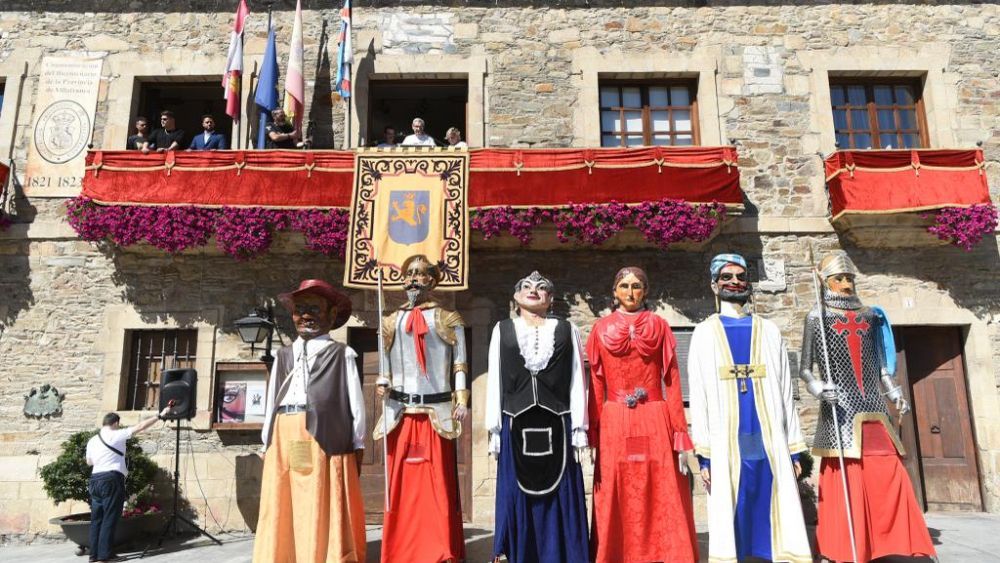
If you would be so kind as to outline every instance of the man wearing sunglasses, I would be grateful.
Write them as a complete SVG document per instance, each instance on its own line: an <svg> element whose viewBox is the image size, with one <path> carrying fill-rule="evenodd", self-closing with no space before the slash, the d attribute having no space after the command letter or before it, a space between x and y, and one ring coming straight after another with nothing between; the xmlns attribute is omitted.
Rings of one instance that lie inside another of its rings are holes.
<svg viewBox="0 0 1000 563"><path fill-rule="evenodd" d="M801 434L799 418L793 402L787 346L775 324L745 310L752 294L745 258L737 254L719 254L710 262L711 288L716 297L717 313L697 325L692 336L688 358L691 434L700 465L702 482L708 492L709 556L711 560L746 560L754 558L773 561L812 561L798 493L797 478L801 471L798 457L806 448Z"/></svg>
<svg viewBox="0 0 1000 563"><path fill-rule="evenodd" d="M312 561L365 561L366 549L364 509L359 476L366 429L366 417L356 353L348 346L332 340L329 333L347 322L352 309L350 300L324 280L303 280L295 291L279 295L279 300L291 314L299 338L277 352L268 388L262 437L265 449L258 524L254 546L253 562Z"/></svg>
<svg viewBox="0 0 1000 563"><path fill-rule="evenodd" d="M156 129L142 145L141 150L145 155L152 151L160 153L179 149L184 140L185 134L183 130L177 128L174 113L169 110L165 110L160 113L160 128Z"/></svg>

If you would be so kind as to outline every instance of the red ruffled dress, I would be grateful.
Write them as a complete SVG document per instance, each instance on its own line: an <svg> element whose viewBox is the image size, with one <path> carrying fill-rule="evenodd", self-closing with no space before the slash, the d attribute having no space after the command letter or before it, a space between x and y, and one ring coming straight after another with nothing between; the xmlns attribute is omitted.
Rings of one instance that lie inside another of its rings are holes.
<svg viewBox="0 0 1000 563"><path fill-rule="evenodd" d="M596 562L698 561L698 556L689 479L678 470L677 451L692 449L682 400L674 337L667 321L647 311L634 314L617 311L595 323L587 343L587 353L591 368L591 382L589 400L589 441L599 449L594 478L594 514L591 538L591 552Z"/></svg>

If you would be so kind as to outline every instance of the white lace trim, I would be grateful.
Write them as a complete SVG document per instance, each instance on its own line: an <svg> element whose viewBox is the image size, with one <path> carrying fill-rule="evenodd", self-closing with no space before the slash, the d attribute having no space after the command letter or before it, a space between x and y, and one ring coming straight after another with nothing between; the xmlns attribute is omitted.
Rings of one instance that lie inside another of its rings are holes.
<svg viewBox="0 0 1000 563"><path fill-rule="evenodd" d="M530 327L522 318L515 318L514 325L520 352L525 361L525 367L532 373L538 373L547 366L554 352L554 337L557 319L547 319L541 327Z"/></svg>

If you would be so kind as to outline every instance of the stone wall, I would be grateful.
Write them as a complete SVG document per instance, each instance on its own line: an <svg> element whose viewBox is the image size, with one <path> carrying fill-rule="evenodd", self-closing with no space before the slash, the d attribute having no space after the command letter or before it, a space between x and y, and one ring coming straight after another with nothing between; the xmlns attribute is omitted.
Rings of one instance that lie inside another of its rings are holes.
<svg viewBox="0 0 1000 563"><path fill-rule="evenodd" d="M794 350L799 346L801 321L814 300L808 274L810 253L846 247L862 271L862 298L884 305L897 324L958 324L966 332L966 363L986 510L1000 512L1000 425L994 415L1000 406L1000 296L995 279L1000 259L995 236L968 254L950 247L923 247L892 251L857 248L840 239L829 224L819 153L834 149L828 87L829 76L853 70L870 75L923 76L932 146L969 147L982 140L995 202L1000 178L1000 61L1000 10L994 5L909 3L846 4L724 2L639 1L624 9L615 1L547 3L538 2L355 2L355 96L351 143L373 135L363 128L370 80L457 73L469 76L469 144L523 147L595 146L597 73L639 77L649 72L697 79L703 142L717 144L737 141L747 212L712 242L690 251L500 250L485 244L473 248L471 290L456 296L456 305L473 327L474 421L480 418L489 327L506 315L510 283L539 267L559 285L560 307L584 332L609 306L608 289L613 272L627 263L645 266L655 287L651 298L658 311L676 326L690 326L713 311L704 268L713 252L733 250L783 263L786 288L759 294L758 311L776 321ZM36 470L50 460L67 433L95 426L102 412L115 408L125 328L197 327L204 384L213 362L252 359L231 329L233 320L307 276L340 281L340 263L305 252L300 240L284 239L271 256L240 264L212 249L172 257L149 249L118 251L76 240L63 219L62 199L18 196L15 206L17 224L0 235L0 533L22 538L53 532L46 519L82 506L52 507L41 491ZM43 55L85 50L106 53L95 146L117 148L126 136L137 78L222 74L233 2L158 2L154 10L129 2L8 1L0 8L0 79L7 83L0 118L0 156L12 138L17 169L22 171L31 135L38 65ZM208 431L204 413L182 442L184 494L209 530L240 530L254 525L258 469L254 434ZM322 56L335 57L336 45L321 43L322 19L335 43L337 12L332 8L304 12L308 112L317 122L317 148L339 147L345 135L343 107L329 100L329 69ZM474 520L490 523L494 467L485 455L485 430L473 422ZM39 421L22 416L23 393L49 381L67 393L63 417ZM265 18L255 12L247 22L245 87L266 43ZM174 449L172 433L152 430L141 443L167 469ZM284 68L292 14L286 2L274 14L279 40L279 65ZM372 324L375 316L371 300L355 292L356 324ZM804 393L800 405L807 430L815 416L815 402ZM24 62L29 66L19 109L14 101ZM291 334L288 318L281 319L283 333Z"/></svg>

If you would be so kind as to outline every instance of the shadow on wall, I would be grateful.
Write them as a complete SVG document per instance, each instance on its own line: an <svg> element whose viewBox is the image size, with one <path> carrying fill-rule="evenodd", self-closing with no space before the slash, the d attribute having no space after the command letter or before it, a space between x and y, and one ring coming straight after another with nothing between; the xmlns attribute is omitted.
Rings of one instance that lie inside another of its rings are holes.
<svg viewBox="0 0 1000 563"><path fill-rule="evenodd" d="M926 248L898 249L862 249L850 246L845 240L841 242L862 274L862 278L873 275L909 278L920 281L930 289L944 292L952 298L957 306L970 311L978 318L983 319L1000 312L1000 291L997 284L997 273L1000 269L1000 255L995 236L989 234L969 252L949 245ZM921 306L919 300L913 304L917 307Z"/></svg>
<svg viewBox="0 0 1000 563"><path fill-rule="evenodd" d="M235 463L236 501L243 520L252 532L256 532L259 515L259 504L263 466L263 460L256 454L237 455Z"/></svg>
<svg viewBox="0 0 1000 563"><path fill-rule="evenodd" d="M648 300L654 309L658 303L668 303L680 314L697 323L714 312L714 302L709 285L708 265L712 257L720 252L739 252L752 261L761 256L762 248L759 237L744 237L739 240L720 237L699 251L645 249L606 251L584 249L572 251L520 251L516 254L509 253L473 254L470 265L478 298L485 298L496 304L492 314L494 323L508 317L515 282L536 269L556 285L556 296L552 312L559 317L569 317L573 303L579 300L585 302L591 314L596 317L608 314L612 305L614 276L621 267L636 266L643 268L648 275L650 286Z"/></svg>
<svg viewBox="0 0 1000 563"><path fill-rule="evenodd" d="M30 242L26 239L8 239L0 243L0 261L4 265L0 269L0 318L0 338L2 338L8 327L12 326L21 313L34 305L35 299L31 286L30 263ZM11 211L18 223L26 223L34 220L37 210L24 195L23 188L13 168L10 172L12 195Z"/></svg>
<svg viewBox="0 0 1000 563"><path fill-rule="evenodd" d="M120 290L120 299L134 307L144 322L152 323L169 322L180 327L188 327L199 322L217 323L221 333L236 335L233 322L247 314L255 307L275 302L275 317L280 337L275 338L275 350L291 342L295 334L290 317L276 301L277 295L294 289L302 279L319 278L339 287L343 274L343 261L337 258L329 258L301 249L301 240L293 241L283 233L278 235L271 251L257 259L240 262L216 250L212 241L207 249L176 255L171 255L145 245L124 250L105 244L100 245L101 250L113 263L113 281ZM358 306L362 298L361 291L345 290Z"/></svg>
<svg viewBox="0 0 1000 563"><path fill-rule="evenodd" d="M324 18L316 54L318 62L313 80L313 93L310 105L309 120L305 130L305 134L312 137L312 148L335 149L342 147L335 145L333 118L335 114L331 97L332 92L331 83L332 78L329 51L330 45L328 29L328 20ZM337 47L335 43L331 47L336 51ZM337 111L336 115L340 116L343 112ZM336 29L339 34L339 23Z"/></svg>

